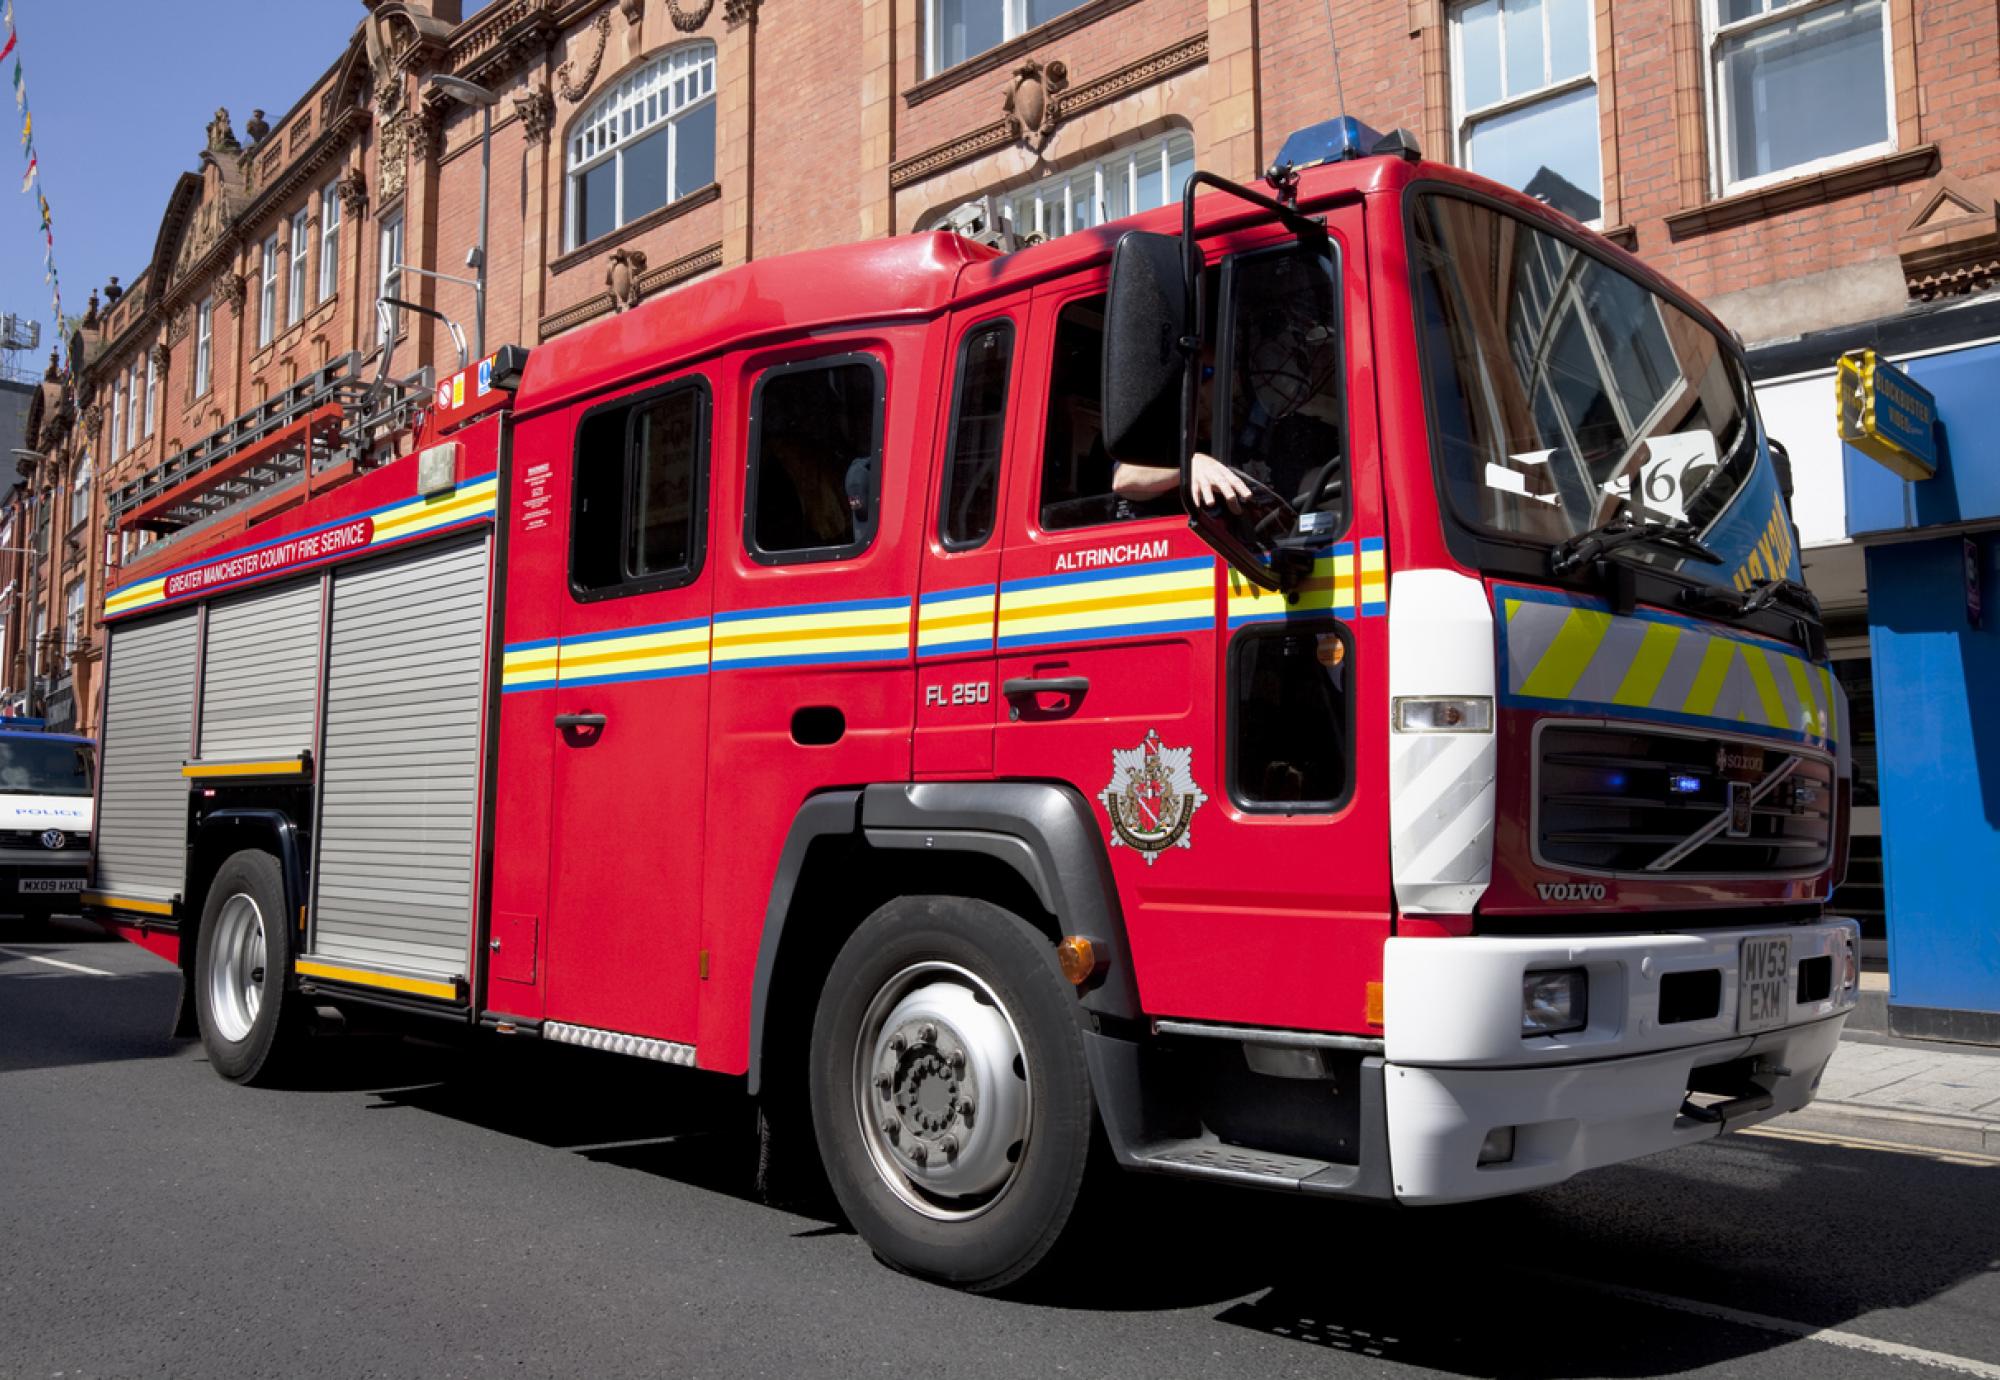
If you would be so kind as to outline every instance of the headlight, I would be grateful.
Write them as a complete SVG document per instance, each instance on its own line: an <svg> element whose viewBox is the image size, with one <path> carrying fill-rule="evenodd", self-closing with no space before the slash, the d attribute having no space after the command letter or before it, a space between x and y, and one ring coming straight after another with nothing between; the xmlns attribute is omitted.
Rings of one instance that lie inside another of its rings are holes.
<svg viewBox="0 0 2000 1380"><path fill-rule="evenodd" d="M1397 697L1393 702L1392 721L1395 732L1452 732L1489 733L1493 726L1493 701L1487 697L1427 697Z"/></svg>
<svg viewBox="0 0 2000 1380"><path fill-rule="evenodd" d="M1588 987L1586 970L1579 968L1527 972L1523 978L1522 1033L1524 1037L1550 1035L1583 1029L1588 1024Z"/></svg>

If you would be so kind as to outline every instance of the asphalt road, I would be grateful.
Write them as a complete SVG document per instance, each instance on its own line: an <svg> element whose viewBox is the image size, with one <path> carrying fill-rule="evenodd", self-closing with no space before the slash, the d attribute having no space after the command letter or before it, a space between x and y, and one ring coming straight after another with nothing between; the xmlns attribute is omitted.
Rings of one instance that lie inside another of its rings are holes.
<svg viewBox="0 0 2000 1380"><path fill-rule="evenodd" d="M210 1072L198 1044L167 1038L176 979L150 955L77 928L0 935L0 1376L777 1376L1219 1376L2000 1376L2000 1161L1751 1133L1614 1170L1540 1194L1467 1208L1415 1211L1346 1207L1158 1182L1121 1185L1087 1261L1024 1298L970 1298L893 1274L840 1224L765 1207L752 1198L745 1106L724 1079L497 1037L468 1049L370 1035L318 1041L305 1086L283 1091L240 1090Z"/></svg>

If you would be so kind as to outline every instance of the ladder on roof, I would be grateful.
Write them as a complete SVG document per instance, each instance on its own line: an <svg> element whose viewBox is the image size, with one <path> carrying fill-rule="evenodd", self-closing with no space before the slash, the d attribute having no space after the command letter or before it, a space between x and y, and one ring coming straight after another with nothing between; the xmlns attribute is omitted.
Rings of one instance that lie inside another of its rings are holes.
<svg viewBox="0 0 2000 1380"><path fill-rule="evenodd" d="M108 494L107 505L113 528L122 531L150 531L166 538L185 535L273 493L350 462L363 470L379 459L372 438L406 429L431 393L429 368L381 387L364 377L361 354L353 351L333 361Z"/></svg>

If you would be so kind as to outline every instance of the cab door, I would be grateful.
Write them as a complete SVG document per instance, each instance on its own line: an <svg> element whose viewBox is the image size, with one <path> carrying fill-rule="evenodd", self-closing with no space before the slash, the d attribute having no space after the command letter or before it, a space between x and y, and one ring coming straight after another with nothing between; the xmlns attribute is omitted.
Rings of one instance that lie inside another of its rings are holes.
<svg viewBox="0 0 2000 1380"><path fill-rule="evenodd" d="M1003 564L1000 629L1002 690L1011 688L995 763L1004 775L1061 775L1091 798L1120 891L1142 1002L1149 1014L1271 1026L1366 1032L1390 916L1386 808L1386 606L1381 501L1360 207L1332 210L1325 247L1264 230L1210 246L1214 354L1202 401L1202 442L1210 454L1315 509L1308 525L1322 541L1310 574L1290 596L1267 595L1233 575L1189 529L1175 493L1165 514L1124 499L1077 429L1095 407L1089 388L1089 294L1053 293L1036 303L1038 336L1051 360L1042 464L1021 467Z"/></svg>
<svg viewBox="0 0 2000 1380"><path fill-rule="evenodd" d="M992 772L994 728L1001 706L994 650L1002 544L998 529L1008 451L1020 449L1024 431L1018 411L1022 352L1030 305L1024 295L965 313L953 322L947 347L952 391L943 410L935 495L921 570L916 636L918 664L914 772L918 777L984 775Z"/></svg>
<svg viewBox="0 0 2000 1380"><path fill-rule="evenodd" d="M707 558L711 387L697 371L589 407L576 423L566 587L561 593L560 649L546 732L553 752L548 1019L677 1043L694 1041L710 688L708 661L712 583Z"/></svg>

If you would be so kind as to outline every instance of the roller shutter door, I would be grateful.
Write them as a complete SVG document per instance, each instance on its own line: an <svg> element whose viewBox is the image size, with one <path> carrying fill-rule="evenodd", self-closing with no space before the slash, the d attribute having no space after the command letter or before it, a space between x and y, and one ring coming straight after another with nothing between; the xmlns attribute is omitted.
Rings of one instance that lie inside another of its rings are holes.
<svg viewBox="0 0 2000 1380"><path fill-rule="evenodd" d="M320 636L321 585L318 579L217 604L210 608L204 649L199 756L206 761L288 758L313 748Z"/></svg>
<svg viewBox="0 0 2000 1380"><path fill-rule="evenodd" d="M196 663L197 612L189 609L137 623L111 626L95 842L96 889L113 896L168 901L180 893L184 881L188 786L181 770L190 753Z"/></svg>
<svg viewBox="0 0 2000 1380"><path fill-rule="evenodd" d="M335 575L331 604L313 955L440 978L465 975L470 931L488 552L483 541Z"/></svg>

